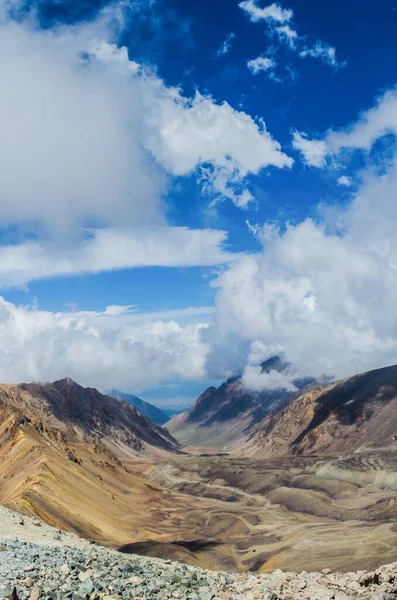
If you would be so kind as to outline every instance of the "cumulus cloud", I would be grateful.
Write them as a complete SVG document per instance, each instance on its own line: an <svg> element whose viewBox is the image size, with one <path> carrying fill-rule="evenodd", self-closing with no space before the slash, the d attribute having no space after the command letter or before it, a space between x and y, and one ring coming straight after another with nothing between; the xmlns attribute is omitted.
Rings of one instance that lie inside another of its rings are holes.
<svg viewBox="0 0 397 600"><path fill-rule="evenodd" d="M177 319L161 320L162 316L130 314L128 310L116 310L112 306L103 312L81 311L66 313L54 313L27 307L16 306L0 298L0 330L3 343L7 349L0 358L0 380L4 382L17 382L35 380L47 381L68 376L82 384L107 389L114 386L122 388L154 385L159 381L173 378L198 379L204 376L206 349L200 338L200 331L206 327L206 323L180 324Z"/></svg>
<svg viewBox="0 0 397 600"><path fill-rule="evenodd" d="M223 272L214 284L218 287L216 303L217 310L214 322L205 335L214 345L217 355L223 354L222 365L210 351L207 358L225 371L232 365L236 369L236 351L240 356L240 369L249 364L248 375L254 378L260 376L252 356L252 347L260 348L256 364L268 357L283 352L301 375L339 377L395 363L397 354L397 314L394 307L397 294L397 239L395 233L397 222L397 156L390 167L381 177L369 168L361 174L362 184L349 208L334 209L333 222L306 220L283 231L269 225L255 232L263 244L263 251L255 255L242 257Z"/></svg>
<svg viewBox="0 0 397 600"><path fill-rule="evenodd" d="M342 176L337 179L337 183L339 186L346 187L351 187L353 184L353 180L351 177L347 176L343 175L345 176Z"/></svg>
<svg viewBox="0 0 397 600"><path fill-rule="evenodd" d="M292 374L284 372L280 372L272 368L269 372L262 372L260 365L254 365L248 364L245 368L243 373L242 380L243 385L248 389L255 391L271 390L280 389L291 392L297 391L297 386L293 383L294 377Z"/></svg>
<svg viewBox="0 0 397 600"><path fill-rule="evenodd" d="M371 149L375 141L388 134L397 135L397 88L393 88L385 93L377 99L374 106L368 110L363 112L358 120L349 126L338 131L332 130L328 131L324 139L328 152L334 154L343 149L359 149L367 151Z"/></svg>
<svg viewBox="0 0 397 600"><path fill-rule="evenodd" d="M305 163L309 166L321 167L325 166L325 159L327 151L326 143L321 140L310 140L306 133L294 130L293 133L293 139L292 144L293 148L300 152Z"/></svg>
<svg viewBox="0 0 397 600"><path fill-rule="evenodd" d="M272 58L260 56L247 62L247 66L251 72L255 75L259 73L264 71L268 71L274 69L276 65L275 61Z"/></svg>
<svg viewBox="0 0 397 600"><path fill-rule="evenodd" d="M164 183L160 173L141 149L141 127L140 116L143 99L138 89L134 89L118 69L112 69L109 60L82 63L80 52L89 48L92 31L58 34L33 30L26 26L6 20L0 23L0 77L9 83L0 97L0 222L3 226L22 224L38 228L56 236L70 232L87 223L95 225L145 225L164 222L160 204Z"/></svg>
<svg viewBox="0 0 397 600"><path fill-rule="evenodd" d="M293 11L289 9L283 9L280 4L274 3L261 9L255 0L245 0L239 3L239 7L249 16L250 20L254 22L265 21L269 21L283 23L290 21L293 16Z"/></svg>
<svg viewBox="0 0 397 600"><path fill-rule="evenodd" d="M349 206L322 211L322 220L307 219L282 231L269 224L262 227L250 226L251 231L264 246L259 254L242 257L223 271L214 284L217 288L216 311L212 325L203 334L209 346L207 367L213 373L243 370L247 386L257 389L267 386L267 377L263 378L259 364L268 357L282 353L300 376L339 377L395 363L397 354L397 318L395 308L397 293L397 239L395 235L397 224L397 154L393 145L394 155L382 163L381 172L369 164L360 174L361 184ZM295 131L295 147L304 153L307 164L322 166L330 148L337 152L351 147L369 151L383 135L397 136L397 127L395 105L396 92L392 89L377 100L374 107L362 113L356 122L337 132L329 131L323 140L311 141ZM351 186L353 182L347 175L338 178L338 185ZM287 385L280 381L280 387Z"/></svg>
<svg viewBox="0 0 397 600"><path fill-rule="evenodd" d="M253 198L247 187L246 177L266 167L290 167L292 162L266 129L265 123L197 92L193 98L184 97L179 89L167 87L161 79L129 59L127 51L108 41L109 30L105 19L73 27L44 30L34 27L30 21L16 22L7 17L4 10L0 16L0 77L8 83L0 98L0 226L19 228L30 241L1 249L4 266L0 268L0 280L25 282L33 278L154 264L180 265L186 253L186 264L213 264L224 259L222 245L225 233L212 231L192 232L167 228L165 197L171 177L193 175L211 197L229 199L239 206L246 206ZM121 248L131 253L129 258L120 256ZM37 258L37 266L29 257L29 252Z"/></svg>
<svg viewBox="0 0 397 600"><path fill-rule="evenodd" d="M393 88L382 95L376 100L374 106L363 112L357 120L351 124L338 130L328 130L321 140L311 140L305 133L293 132L293 147L301 151L306 164L317 167L324 167L326 163L326 157L335 155L345 150L351 151L356 149L369 152L377 140L387 135L397 136L397 88Z"/></svg>
<svg viewBox="0 0 397 600"><path fill-rule="evenodd" d="M234 198L233 191L241 185L247 175L257 173L266 166L273 166L278 168L291 167L293 160L282 151L280 145L269 133L263 120L259 119L255 120L243 111L236 111L226 102L217 105L210 97L202 96L198 91L193 99L183 98L177 89L172 93L156 80L151 80L150 84L157 89L157 95L149 99L145 106L145 144L157 161L173 174L179 176L192 173L201 165L205 166L200 172L207 191L213 190L215 194L220 192L227 197Z"/></svg>

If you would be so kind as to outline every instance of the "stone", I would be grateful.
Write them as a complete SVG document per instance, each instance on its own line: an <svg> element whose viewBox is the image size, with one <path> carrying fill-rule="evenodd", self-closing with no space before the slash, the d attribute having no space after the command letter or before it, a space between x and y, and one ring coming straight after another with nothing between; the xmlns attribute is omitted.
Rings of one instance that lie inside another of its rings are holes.
<svg viewBox="0 0 397 600"><path fill-rule="evenodd" d="M70 573L70 569L68 565L67 564L63 564L62 566L61 564L60 571L65 575L69 575Z"/></svg>
<svg viewBox="0 0 397 600"><path fill-rule="evenodd" d="M143 581L140 577L134 576L125 580L126 583L129 583L137 586L142 584Z"/></svg>
<svg viewBox="0 0 397 600"><path fill-rule="evenodd" d="M92 581L90 577L87 577L81 584L78 589L78 593L84 595L89 594L94 590L94 586Z"/></svg>
<svg viewBox="0 0 397 600"><path fill-rule="evenodd" d="M82 582L89 578L93 575L93 571L90 569L88 570L79 572L78 579Z"/></svg>

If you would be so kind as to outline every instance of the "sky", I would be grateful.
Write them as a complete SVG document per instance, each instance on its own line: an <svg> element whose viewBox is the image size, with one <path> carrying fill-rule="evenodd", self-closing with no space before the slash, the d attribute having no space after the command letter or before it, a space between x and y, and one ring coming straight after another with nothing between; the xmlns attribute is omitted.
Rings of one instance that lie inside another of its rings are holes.
<svg viewBox="0 0 397 600"><path fill-rule="evenodd" d="M397 362L397 70L397 1L384 0L376 5L366 0L299 0L270 3L265 1L107 0L2 0L0 7L0 227L0 381L49 381L68 376L85 385L126 390L164 407L185 407L209 385L217 385L229 375L242 373L245 386L254 390L292 387L297 376L338 378ZM282 352L291 366L283 375L260 373L260 362Z"/></svg>

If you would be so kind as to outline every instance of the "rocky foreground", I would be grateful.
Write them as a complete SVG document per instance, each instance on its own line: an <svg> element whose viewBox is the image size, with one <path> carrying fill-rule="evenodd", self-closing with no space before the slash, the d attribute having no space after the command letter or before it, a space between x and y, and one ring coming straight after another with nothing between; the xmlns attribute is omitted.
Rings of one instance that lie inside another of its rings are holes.
<svg viewBox="0 0 397 600"><path fill-rule="evenodd" d="M278 570L270 574L257 575L253 573L232 574L224 572L214 572L170 561L123 554L90 544L74 535L50 528L38 521L1 509L0 514L0 599L8 598L37 600L41 599L114 600L122 598L138 600L308 600L340 600L357 599L386 600L397 599L397 563L382 567L374 572L340 573L289 573ZM33 542L36 537L39 543Z"/></svg>

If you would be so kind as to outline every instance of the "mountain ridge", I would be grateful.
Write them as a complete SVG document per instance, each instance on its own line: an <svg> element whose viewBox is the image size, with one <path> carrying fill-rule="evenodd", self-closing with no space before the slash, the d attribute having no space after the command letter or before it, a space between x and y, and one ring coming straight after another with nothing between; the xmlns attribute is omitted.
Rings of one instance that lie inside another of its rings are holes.
<svg viewBox="0 0 397 600"><path fill-rule="evenodd" d="M312 380L299 380L295 381L296 391L273 389L258 391L249 390L243 384L242 375L227 378L218 388L211 386L202 393L188 410L174 417L166 424L167 428L182 445L224 448L232 449L248 439L254 426L262 420L274 404L283 401L289 401L301 393L298 391L309 385ZM261 364L261 373L268 373L274 370L285 372L291 366L280 356L274 356Z"/></svg>
<svg viewBox="0 0 397 600"><path fill-rule="evenodd" d="M169 420L169 416L158 407L150 403L143 400L135 395L126 393L119 390L115 388L109 389L111 390L106 390L106 394L121 400L124 400L130 404L135 406L140 414L148 418L158 425L163 425Z"/></svg>
<svg viewBox="0 0 397 600"><path fill-rule="evenodd" d="M280 411L268 414L256 428L247 444L241 448L241 452L247 452L249 456L257 456L266 457L285 454L295 455L317 453L354 452L367 445L374 447L391 445L395 440L397 429L397 364L365 372L328 384L318 386L295 399Z"/></svg>
<svg viewBox="0 0 397 600"><path fill-rule="evenodd" d="M0 384L0 503L23 513L37 516L57 527L70 530L103 543L116 546L144 536L156 521L164 519L164 531L172 530L172 518L167 520L165 515L179 505L179 501L160 487L147 482L141 473L147 460L161 460L166 456L180 453L178 444L167 431L140 415L133 406L100 393L94 388L84 388L68 378L51 383Z"/></svg>

